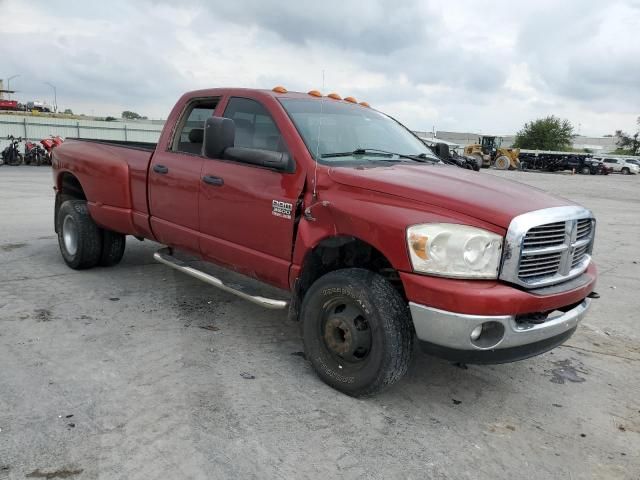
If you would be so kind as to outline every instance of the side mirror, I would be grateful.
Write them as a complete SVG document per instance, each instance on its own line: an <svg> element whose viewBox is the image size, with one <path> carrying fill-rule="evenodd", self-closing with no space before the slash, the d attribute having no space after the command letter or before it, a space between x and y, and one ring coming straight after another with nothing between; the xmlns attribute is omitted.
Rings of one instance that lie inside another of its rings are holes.
<svg viewBox="0 0 640 480"><path fill-rule="evenodd" d="M293 172L293 164L288 153L282 152L277 152L268 150L238 147L228 147L224 153L223 158L237 162L250 164L287 172Z"/></svg>
<svg viewBox="0 0 640 480"><path fill-rule="evenodd" d="M235 137L235 125L232 119L221 117L209 117L205 122L203 140L203 152L206 157L211 158L222 158L226 149L234 147Z"/></svg>

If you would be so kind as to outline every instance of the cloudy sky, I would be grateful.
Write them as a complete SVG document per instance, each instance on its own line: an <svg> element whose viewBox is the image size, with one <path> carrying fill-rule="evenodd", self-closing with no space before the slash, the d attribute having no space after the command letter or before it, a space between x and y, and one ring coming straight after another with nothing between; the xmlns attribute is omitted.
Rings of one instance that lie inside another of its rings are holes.
<svg viewBox="0 0 640 480"><path fill-rule="evenodd" d="M127 108L154 118L165 118L177 97L186 90L218 86L270 87L281 84L292 90L306 91L321 87L324 70L325 91L357 96L416 130L449 130L504 134L516 132L525 122L551 113L569 119L583 135L604 135L617 129L632 130L640 110L640 0L613 1L569 0L466 0L432 1L422 0L220 1L110 0L106 2L68 1L0 0L0 78L20 74L11 83L20 100L40 99L52 102L52 89L42 82L56 84L59 107L88 114L117 116Z"/></svg>

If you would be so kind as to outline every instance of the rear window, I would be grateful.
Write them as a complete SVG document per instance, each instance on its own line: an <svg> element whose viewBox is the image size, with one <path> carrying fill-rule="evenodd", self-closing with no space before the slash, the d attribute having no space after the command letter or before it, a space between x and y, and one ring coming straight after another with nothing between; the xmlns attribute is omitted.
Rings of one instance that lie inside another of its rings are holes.
<svg viewBox="0 0 640 480"><path fill-rule="evenodd" d="M180 121L173 143L172 150L178 152L201 155L204 129L204 123L206 119L212 116L219 99L200 99L192 102L187 108Z"/></svg>

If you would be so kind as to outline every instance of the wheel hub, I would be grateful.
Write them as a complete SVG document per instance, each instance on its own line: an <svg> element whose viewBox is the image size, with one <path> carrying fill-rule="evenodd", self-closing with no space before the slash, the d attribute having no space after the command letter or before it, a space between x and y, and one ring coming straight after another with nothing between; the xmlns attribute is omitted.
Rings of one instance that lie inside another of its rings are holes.
<svg viewBox="0 0 640 480"><path fill-rule="evenodd" d="M331 354L343 360L353 363L364 361L371 349L371 332L368 322L359 308L352 304L344 302L338 302L325 309L325 318L323 330L323 337L325 345Z"/></svg>
<svg viewBox="0 0 640 480"><path fill-rule="evenodd" d="M78 236L77 227L75 222L73 218L68 214L63 221L62 230L62 234L65 248L70 255L75 255L77 251L78 245Z"/></svg>

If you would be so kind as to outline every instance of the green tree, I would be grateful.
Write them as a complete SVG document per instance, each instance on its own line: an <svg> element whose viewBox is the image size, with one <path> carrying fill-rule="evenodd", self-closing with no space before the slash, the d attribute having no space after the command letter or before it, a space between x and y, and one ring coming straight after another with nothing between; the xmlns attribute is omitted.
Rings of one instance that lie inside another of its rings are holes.
<svg viewBox="0 0 640 480"><path fill-rule="evenodd" d="M68 108L64 110L64 114L68 114L72 115L73 113L71 109Z"/></svg>
<svg viewBox="0 0 640 480"><path fill-rule="evenodd" d="M133 119L131 120L139 119L143 118L138 113L130 111L123 111L121 115L123 119Z"/></svg>
<svg viewBox="0 0 640 480"><path fill-rule="evenodd" d="M640 155L640 128L639 129L634 135L629 135L619 130L615 131L616 144L623 153L623 154L636 155ZM640 127L640 116L637 121L638 126Z"/></svg>
<svg viewBox="0 0 640 480"><path fill-rule="evenodd" d="M114 121L116 121L116 118L112 116L106 116L104 120L109 122Z"/></svg>
<svg viewBox="0 0 640 480"><path fill-rule="evenodd" d="M571 146L574 134L573 127L569 121L565 119L561 119L554 116L550 116L526 123L524 126L516 135L514 146L519 148L545 150L561 150L566 149Z"/></svg>

